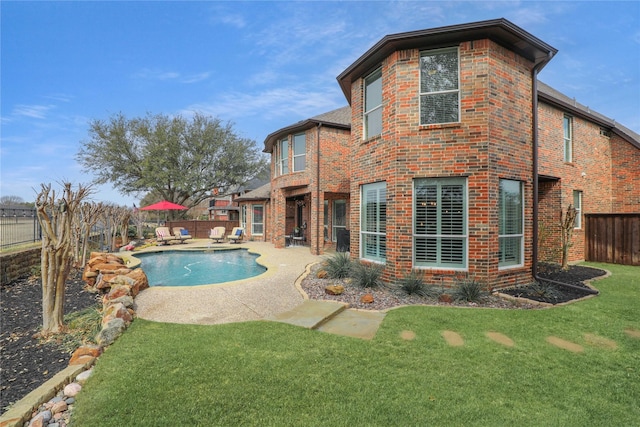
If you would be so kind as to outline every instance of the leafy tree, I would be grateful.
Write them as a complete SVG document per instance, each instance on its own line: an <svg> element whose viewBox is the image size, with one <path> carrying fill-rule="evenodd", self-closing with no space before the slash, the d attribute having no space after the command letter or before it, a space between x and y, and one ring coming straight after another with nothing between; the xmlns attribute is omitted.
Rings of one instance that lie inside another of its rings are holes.
<svg viewBox="0 0 640 427"><path fill-rule="evenodd" d="M139 194L151 192L169 201L189 207L193 207L209 196L214 188L223 193L233 186L244 184L261 171L266 161L259 152L254 141L238 136L230 123L223 123L220 119L198 114L189 120L181 116L172 117L162 114L130 119L120 113L112 116L106 121L94 119L90 122L89 139L83 142L77 158L87 172L93 173L97 184L111 183L124 194Z"/></svg>

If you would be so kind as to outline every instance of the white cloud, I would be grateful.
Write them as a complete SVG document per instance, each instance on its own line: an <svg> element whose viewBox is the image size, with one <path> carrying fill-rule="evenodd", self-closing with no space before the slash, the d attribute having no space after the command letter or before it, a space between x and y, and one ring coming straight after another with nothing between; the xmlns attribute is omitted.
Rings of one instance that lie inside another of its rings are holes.
<svg viewBox="0 0 640 427"><path fill-rule="evenodd" d="M15 107L12 113L15 116L20 116L39 119L45 119L48 112L56 107L53 105L26 105L22 104Z"/></svg>
<svg viewBox="0 0 640 427"><path fill-rule="evenodd" d="M175 71L168 71L156 69L144 68L133 75L134 78L155 81L175 81L181 83L188 84L197 83L206 80L211 76L211 72L205 72L190 74L185 74Z"/></svg>

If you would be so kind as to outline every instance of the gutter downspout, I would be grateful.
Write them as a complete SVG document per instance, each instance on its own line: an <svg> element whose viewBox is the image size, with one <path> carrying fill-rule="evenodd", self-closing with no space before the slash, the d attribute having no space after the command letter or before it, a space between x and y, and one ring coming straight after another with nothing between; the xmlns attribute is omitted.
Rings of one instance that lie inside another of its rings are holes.
<svg viewBox="0 0 640 427"><path fill-rule="evenodd" d="M320 131L323 123L318 123L317 128L317 165L316 194L316 254L320 256L320 249L321 239L323 240L320 233L320 224L319 220L320 204L320 188L321 190L320 181L320 167L321 163L320 158Z"/></svg>
<svg viewBox="0 0 640 427"><path fill-rule="evenodd" d="M532 231L533 235L532 248L532 275L535 281L542 281L569 288L580 290L590 294L599 294L599 291L588 287L582 287L542 278L538 276L538 217L539 210L538 190L538 164L539 160L538 155L538 91L537 78L538 70L548 62L553 55L550 52L548 60L535 65L532 71L532 91L533 95L532 106L532 120L533 124L532 135L533 179L533 218Z"/></svg>

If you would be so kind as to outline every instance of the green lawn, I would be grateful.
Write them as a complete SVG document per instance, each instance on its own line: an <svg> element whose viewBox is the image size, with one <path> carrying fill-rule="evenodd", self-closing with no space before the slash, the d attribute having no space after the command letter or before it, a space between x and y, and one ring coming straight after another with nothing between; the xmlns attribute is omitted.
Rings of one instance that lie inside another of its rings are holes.
<svg viewBox="0 0 640 427"><path fill-rule="evenodd" d="M640 426L640 339L625 333L626 329L640 330L640 268L592 264L613 271L612 277L595 282L602 295L563 307L535 311L425 307L411 307L390 311L375 339L368 341L331 335L279 323L255 322L210 326L163 324L139 320L100 358L93 375L79 395L72 419L74 426L329 426L427 426L481 425L486 426ZM551 335L581 345L585 350L579 354L551 345L545 340ZM465 345L451 348L440 335L447 329L462 335ZM502 332L516 343L511 348L486 338L487 331ZM415 340L402 339L401 331L415 332Z"/></svg>

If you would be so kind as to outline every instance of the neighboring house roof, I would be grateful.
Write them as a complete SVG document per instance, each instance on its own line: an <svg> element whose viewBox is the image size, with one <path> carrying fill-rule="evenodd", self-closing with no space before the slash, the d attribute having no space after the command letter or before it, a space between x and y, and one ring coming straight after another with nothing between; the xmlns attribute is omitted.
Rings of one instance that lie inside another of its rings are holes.
<svg viewBox="0 0 640 427"><path fill-rule="evenodd" d="M273 150L273 146L276 141L282 137L292 133L302 131L315 126L321 125L349 130L351 127L351 110L350 106L346 106L313 117L305 120L300 121L294 124L278 130L268 135L264 142L265 149L262 151L270 154Z"/></svg>
<svg viewBox="0 0 640 427"><path fill-rule="evenodd" d="M577 102L575 98L571 98L554 89L545 83L538 81L538 99L567 111L575 115L583 118L611 130L638 148L640 148L640 135L611 119Z"/></svg>
<svg viewBox="0 0 640 427"><path fill-rule="evenodd" d="M381 64L383 60L395 51L429 46L434 48L445 47L461 42L484 39L489 39L507 48L532 61L536 65L540 65L539 70L557 53L556 49L502 17L501 19L491 20L388 35L384 37L339 75L337 79L347 100L351 104L351 86L352 82Z"/></svg>
<svg viewBox="0 0 640 427"><path fill-rule="evenodd" d="M250 201L259 200L266 200L270 199L271 195L271 183L267 183L256 189L248 192L241 196L234 199L234 202Z"/></svg>

